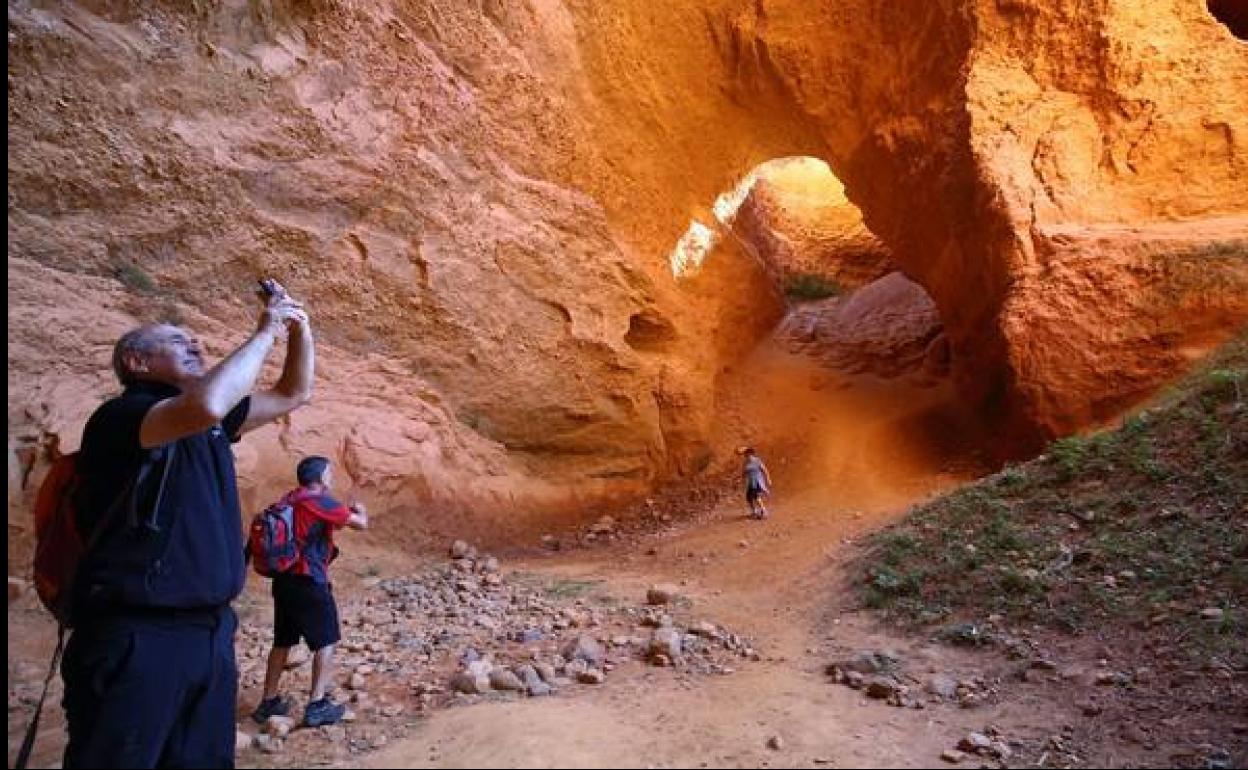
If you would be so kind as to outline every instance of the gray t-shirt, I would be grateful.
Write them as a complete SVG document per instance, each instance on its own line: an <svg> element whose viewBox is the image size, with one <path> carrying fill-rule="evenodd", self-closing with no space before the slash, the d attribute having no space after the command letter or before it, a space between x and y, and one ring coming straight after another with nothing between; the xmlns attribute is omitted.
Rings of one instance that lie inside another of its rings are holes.
<svg viewBox="0 0 1248 770"><path fill-rule="evenodd" d="M751 456L746 459L744 466L744 470L747 486L760 489L766 489L765 479L762 460L756 456Z"/></svg>

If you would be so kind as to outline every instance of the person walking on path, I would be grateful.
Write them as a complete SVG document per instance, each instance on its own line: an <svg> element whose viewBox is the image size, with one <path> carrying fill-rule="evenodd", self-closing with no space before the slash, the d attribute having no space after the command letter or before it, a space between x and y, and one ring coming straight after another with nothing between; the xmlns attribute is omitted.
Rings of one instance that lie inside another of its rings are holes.
<svg viewBox="0 0 1248 770"><path fill-rule="evenodd" d="M744 457L742 474L745 484L746 500L750 510L749 518L761 520L767 518L769 514L764 500L770 499L772 483L768 470L755 449L749 445L741 450Z"/></svg>
<svg viewBox="0 0 1248 770"><path fill-rule="evenodd" d="M345 714L346 706L332 702L327 694L332 675L335 645L341 640L338 612L328 575L328 566L339 553L333 539L334 531L344 527L360 530L368 529L368 517L364 505L357 503L347 507L329 495L332 484L332 467L328 458L311 455L297 465L296 476L300 486L287 494L278 505L289 505L293 510L294 532L298 555L293 565L287 570L273 575L272 590L274 601L274 641L268 657L262 700L251 716L261 725L274 715L288 716L292 703L279 695L280 681L291 650L302 638L313 655L311 692L305 711L304 723L310 727L338 723Z"/></svg>

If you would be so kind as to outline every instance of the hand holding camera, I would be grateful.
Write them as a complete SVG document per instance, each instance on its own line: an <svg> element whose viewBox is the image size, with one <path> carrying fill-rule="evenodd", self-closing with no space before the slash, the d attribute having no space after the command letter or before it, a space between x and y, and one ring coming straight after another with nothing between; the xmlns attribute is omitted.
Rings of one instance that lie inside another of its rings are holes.
<svg viewBox="0 0 1248 770"><path fill-rule="evenodd" d="M289 330L298 325L308 323L308 316L301 303L291 297L280 283L269 277L258 282L257 294L266 305L260 317L258 327L260 331L270 330L278 334L283 327Z"/></svg>

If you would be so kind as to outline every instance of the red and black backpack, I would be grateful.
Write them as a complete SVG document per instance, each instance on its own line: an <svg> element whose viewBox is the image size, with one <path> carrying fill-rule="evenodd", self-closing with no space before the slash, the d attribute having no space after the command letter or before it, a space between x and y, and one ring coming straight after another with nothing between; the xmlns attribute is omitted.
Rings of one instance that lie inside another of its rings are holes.
<svg viewBox="0 0 1248 770"><path fill-rule="evenodd" d="M296 536L294 506L288 498L284 498L254 516L250 526L245 556L252 560L255 571L262 576L270 577L289 571L299 560L299 548Z"/></svg>

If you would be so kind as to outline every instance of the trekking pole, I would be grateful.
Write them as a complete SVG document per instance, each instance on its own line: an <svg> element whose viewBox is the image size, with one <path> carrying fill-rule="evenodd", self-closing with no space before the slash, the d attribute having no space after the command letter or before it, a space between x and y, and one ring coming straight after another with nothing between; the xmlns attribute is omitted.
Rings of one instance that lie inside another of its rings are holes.
<svg viewBox="0 0 1248 770"><path fill-rule="evenodd" d="M42 709L48 693L51 681L55 674L64 646L66 627L62 625L58 625L58 640L50 666L44 682L43 690L30 724L27 730L15 764L15 770L25 770L28 765L29 759L37 733Z"/></svg>

